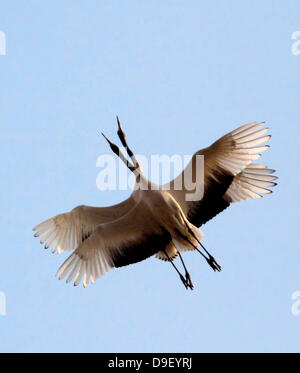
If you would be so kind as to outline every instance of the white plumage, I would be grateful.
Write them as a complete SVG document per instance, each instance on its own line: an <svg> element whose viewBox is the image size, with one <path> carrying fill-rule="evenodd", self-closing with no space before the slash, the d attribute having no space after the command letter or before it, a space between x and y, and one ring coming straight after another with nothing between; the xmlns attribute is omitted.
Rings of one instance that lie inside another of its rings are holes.
<svg viewBox="0 0 300 373"><path fill-rule="evenodd" d="M253 122L240 127L222 137L209 147L196 152L189 163L180 175L168 184L162 186L157 190L150 190L151 183L143 176L139 163L128 146L125 135L118 119L118 135L132 162L127 161L117 146L107 139L112 149L136 175L136 182L147 188L136 189L128 199L117 205L105 207L78 206L69 212L58 215L41 223L34 228L36 237L40 236L40 242L55 252L74 251L61 266L57 273L59 279L66 278L67 283L74 280L74 285L78 285L82 280L85 287L113 268L138 262L154 255L158 258L169 261L176 270L185 286L192 289L193 285L180 253L184 251L197 250L214 270L222 269L201 243L203 234L198 228L233 203L254 198L261 198L263 194L272 193L268 188L275 186L277 177L272 175L274 171L261 164L254 163L269 146L265 144L271 136L266 134L269 128L264 128L264 123ZM196 175L197 155L204 155L203 199L196 201L186 201L186 193L192 193L202 181L197 179L195 187L182 183L183 187L179 191L176 187L178 181L186 180L185 175ZM179 255L185 270L185 279L172 261Z"/></svg>

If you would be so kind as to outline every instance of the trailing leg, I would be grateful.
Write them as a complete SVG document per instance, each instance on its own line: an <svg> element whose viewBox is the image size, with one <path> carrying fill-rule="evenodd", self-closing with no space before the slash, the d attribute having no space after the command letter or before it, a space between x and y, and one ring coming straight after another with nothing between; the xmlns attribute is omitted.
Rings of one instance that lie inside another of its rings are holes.
<svg viewBox="0 0 300 373"><path fill-rule="evenodd" d="M183 260L181 253L178 250L178 254L181 261L185 270L185 277L186 281L189 285L189 287L190 287L192 291L194 287L192 282L191 279L190 275Z"/></svg>

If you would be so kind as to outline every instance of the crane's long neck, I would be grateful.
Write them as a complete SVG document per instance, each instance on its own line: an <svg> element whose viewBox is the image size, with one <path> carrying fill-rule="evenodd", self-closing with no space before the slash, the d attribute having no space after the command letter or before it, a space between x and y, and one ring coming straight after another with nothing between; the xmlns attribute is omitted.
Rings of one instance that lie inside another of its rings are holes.
<svg viewBox="0 0 300 373"><path fill-rule="evenodd" d="M142 170L140 165L135 155L131 149L129 147L126 138L125 133L120 123L118 116L117 115L118 131L117 133L119 138L127 153L131 160L131 162L129 162L129 161L120 150L118 146L110 141L102 132L102 134L109 144L113 152L120 158L130 171L131 171L135 174L136 178L136 183L139 183L141 180Z"/></svg>

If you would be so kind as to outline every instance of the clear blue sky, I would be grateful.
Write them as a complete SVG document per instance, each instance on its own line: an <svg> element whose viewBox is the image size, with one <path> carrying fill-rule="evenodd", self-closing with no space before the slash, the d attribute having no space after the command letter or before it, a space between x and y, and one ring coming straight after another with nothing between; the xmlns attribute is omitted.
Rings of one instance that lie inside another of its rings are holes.
<svg viewBox="0 0 300 373"><path fill-rule="evenodd" d="M291 315L292 293L300 289L299 180L299 113L300 57L291 53L292 33L300 29L300 1L166 1L16 1L6 0L0 4L0 30L6 33L6 56L0 56L1 212L0 290L6 294L7 316L0 316L0 352L300 352L300 317ZM278 171L279 183L273 194L263 199L236 204L203 227L206 246L212 250L222 265L222 273L214 273L196 252L184 255L196 288L192 293L185 290L170 265L152 258L136 265L112 271L87 289L66 284L53 276L66 256L46 252L32 234L32 227L43 220L82 204L101 206L117 203L129 195L129 191L99 191L96 186L98 156L108 152L107 145L99 135L100 129L115 139L115 114L119 114L133 149L148 156L152 154L189 154L209 144L223 134L246 122L265 120L272 130L271 148L263 156L262 161Z"/></svg>

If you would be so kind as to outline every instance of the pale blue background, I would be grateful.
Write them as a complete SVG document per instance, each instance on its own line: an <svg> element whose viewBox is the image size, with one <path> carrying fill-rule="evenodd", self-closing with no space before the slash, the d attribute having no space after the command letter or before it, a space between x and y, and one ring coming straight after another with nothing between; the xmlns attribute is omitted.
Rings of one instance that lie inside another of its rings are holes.
<svg viewBox="0 0 300 373"><path fill-rule="evenodd" d="M1 215L0 288L7 296L7 316L0 316L0 352L278 352L299 351L300 316L291 315L292 293L300 289L299 214L299 113L300 57L291 54L291 34L300 28L300 1L166 1L16 1L6 0L0 4L0 30L7 34L7 56L0 56L1 130ZM53 255L44 249L32 235L32 227L44 219L71 209L78 204L106 205L122 201L130 192L100 192L94 184L99 171L96 167L97 156L108 152L107 145L99 135L100 129L116 140L115 114L119 114L133 148L138 154L190 154L245 122L265 120L272 130L271 149L263 155L262 161L276 170L280 178L274 194L262 199L234 205L204 227L206 246L215 253L223 267L222 273L214 273L197 253L185 254L186 260L196 287L194 292L186 292L170 265L151 258L139 264L111 272L86 289L73 287L57 280L53 275L67 255Z"/></svg>

